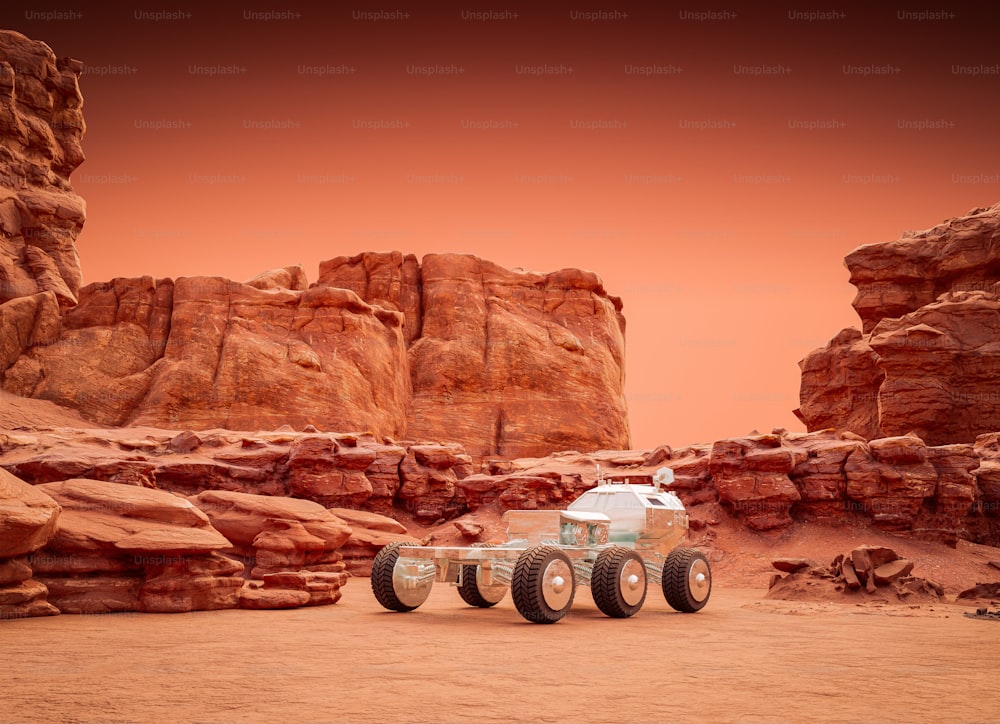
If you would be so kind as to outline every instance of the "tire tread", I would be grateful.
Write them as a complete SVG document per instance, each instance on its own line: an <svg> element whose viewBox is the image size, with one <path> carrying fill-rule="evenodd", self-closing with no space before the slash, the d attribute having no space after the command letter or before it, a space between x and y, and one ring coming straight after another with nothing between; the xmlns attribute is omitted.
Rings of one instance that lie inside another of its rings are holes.
<svg viewBox="0 0 1000 724"><path fill-rule="evenodd" d="M591 591L595 604L605 615L615 618L627 618L638 612L645 600L645 591L642 599L637 605L631 606L622 599L619 591L621 566L630 558L637 558L641 564L642 560L632 549L621 546L614 546L601 551L594 564L591 579Z"/></svg>
<svg viewBox="0 0 1000 724"><path fill-rule="evenodd" d="M689 568L695 559L707 560L702 552L695 548L676 548L669 554L664 564L662 579L662 587L664 596L668 604L677 611L685 613L695 613L704 607L708 600L711 590L704 600L699 602L692 597L688 584Z"/></svg>
<svg viewBox="0 0 1000 724"><path fill-rule="evenodd" d="M514 568L511 586L511 593L516 609L526 620L537 623L554 623L560 620L572 605L573 595L563 610L555 611L546 604L541 588L541 580L544 574L543 565L548 557L555 553L563 555L557 546L539 545L528 549L520 555ZM570 585L575 586L575 579L570 581ZM572 565L570 561L570 569L572 578Z"/></svg>
<svg viewBox="0 0 1000 724"><path fill-rule="evenodd" d="M370 578L373 593L377 601L386 609L399 612L408 612L414 610L416 606L409 606L401 602L395 592L393 581L393 574L396 563L399 557L398 549L404 544L400 542L394 542L388 544L381 549L374 559Z"/></svg>

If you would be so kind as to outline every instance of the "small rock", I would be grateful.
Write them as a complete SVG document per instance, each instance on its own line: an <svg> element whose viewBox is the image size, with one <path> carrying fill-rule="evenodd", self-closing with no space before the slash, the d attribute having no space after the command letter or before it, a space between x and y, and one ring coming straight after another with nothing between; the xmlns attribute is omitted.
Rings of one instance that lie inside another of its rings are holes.
<svg viewBox="0 0 1000 724"><path fill-rule="evenodd" d="M866 550L859 548L851 552L848 558L860 580L863 583L867 582L868 576L873 567Z"/></svg>
<svg viewBox="0 0 1000 724"><path fill-rule="evenodd" d="M465 521L455 521L453 524L458 530L463 537L471 539L478 539L484 531L484 526L477 523Z"/></svg>
<svg viewBox="0 0 1000 724"><path fill-rule="evenodd" d="M178 434L171 439L168 444L168 448L172 451L178 453L187 453L192 451L201 446L202 442L201 438L192 431L187 430Z"/></svg>
<svg viewBox="0 0 1000 724"><path fill-rule="evenodd" d="M990 566L997 569L1000 569L1000 561L989 561L988 564Z"/></svg>
<svg viewBox="0 0 1000 724"><path fill-rule="evenodd" d="M780 573L773 573L770 578L768 588L771 589L784 578Z"/></svg>
<svg viewBox="0 0 1000 724"><path fill-rule="evenodd" d="M956 599L992 599L1000 597L1000 583L977 583L974 587L964 590L957 595Z"/></svg>
<svg viewBox="0 0 1000 724"><path fill-rule="evenodd" d="M302 607L310 602L310 594L305 591L280 588L260 588L260 589L244 587L240 593L239 604L241 608L250 609L284 609Z"/></svg>
<svg viewBox="0 0 1000 724"><path fill-rule="evenodd" d="M873 578L876 584L887 584L910 573L914 566L913 562L903 559L898 559L893 561L886 563L876 568L873 573Z"/></svg>
<svg viewBox="0 0 1000 724"><path fill-rule="evenodd" d="M787 573L794 573L807 568L812 568L817 566L816 562L806 558L793 558L778 558L771 561L772 566L779 571Z"/></svg>
<svg viewBox="0 0 1000 724"><path fill-rule="evenodd" d="M841 569L841 575L848 589L854 591L861 588L861 584L853 565L849 560L845 560L842 564Z"/></svg>

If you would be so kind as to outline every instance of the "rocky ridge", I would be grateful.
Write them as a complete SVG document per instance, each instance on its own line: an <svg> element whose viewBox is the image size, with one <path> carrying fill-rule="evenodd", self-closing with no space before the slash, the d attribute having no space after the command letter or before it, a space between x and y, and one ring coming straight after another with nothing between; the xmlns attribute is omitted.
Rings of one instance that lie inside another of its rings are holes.
<svg viewBox="0 0 1000 724"><path fill-rule="evenodd" d="M189 496L206 495L213 490L307 499L328 508L358 509L397 518L405 514L426 527L492 506L500 510L563 507L597 482L599 465L603 477L649 484L656 470L665 466L674 470L674 488L688 508L696 530L725 515L755 531L780 531L803 519L829 522L864 521L886 530L954 544L958 538L994 545L1000 542L1000 434L981 435L974 444L931 446L911 435L867 441L848 432L794 433L780 430L675 449L666 446L640 451L559 452L546 457L513 459L489 458L476 466L460 446L407 443L387 445L370 436L311 432L242 433L230 431L190 432L124 429L92 431L71 429L8 433L0 439L0 466L34 485L79 476L162 489Z"/></svg>
<svg viewBox="0 0 1000 724"><path fill-rule="evenodd" d="M862 330L844 329L823 348L814 351L801 360L802 378L798 415L810 431L831 428L851 431L867 439L913 433L933 445L973 442L977 436L1000 428L1000 269L1000 205L977 209L922 232L908 232L896 241L861 246L849 254L845 261L858 292L853 304L862 321Z"/></svg>

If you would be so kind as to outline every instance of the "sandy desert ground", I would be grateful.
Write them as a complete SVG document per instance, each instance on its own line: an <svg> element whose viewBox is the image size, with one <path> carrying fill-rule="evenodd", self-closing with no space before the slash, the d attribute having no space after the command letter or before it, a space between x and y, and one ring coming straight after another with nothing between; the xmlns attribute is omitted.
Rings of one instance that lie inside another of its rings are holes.
<svg viewBox="0 0 1000 724"><path fill-rule="evenodd" d="M408 615L383 611L373 599L366 579L352 579L338 605L287 611L226 611L171 615L70 616L5 622L0 630L4 657L2 721L187 721L486 722L846 721L971 722L1000 721L1000 622L966 618L969 607L952 604L903 605L768 601L760 589L717 587L708 606L698 614L675 614L652 587L643 610L632 619L609 619L597 610L586 588L580 588L572 611L559 623L547 626L523 622L508 597L492 610L469 609L448 585L437 585L426 605Z"/></svg>

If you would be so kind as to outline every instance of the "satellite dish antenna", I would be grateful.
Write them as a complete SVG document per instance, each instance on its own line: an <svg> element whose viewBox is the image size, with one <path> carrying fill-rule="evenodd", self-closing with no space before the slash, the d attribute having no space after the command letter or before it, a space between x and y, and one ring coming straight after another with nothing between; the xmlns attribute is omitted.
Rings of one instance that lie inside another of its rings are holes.
<svg viewBox="0 0 1000 724"><path fill-rule="evenodd" d="M658 493L661 486L666 486L672 484L674 481L674 475L673 470L667 467L660 467L653 477L654 486Z"/></svg>

